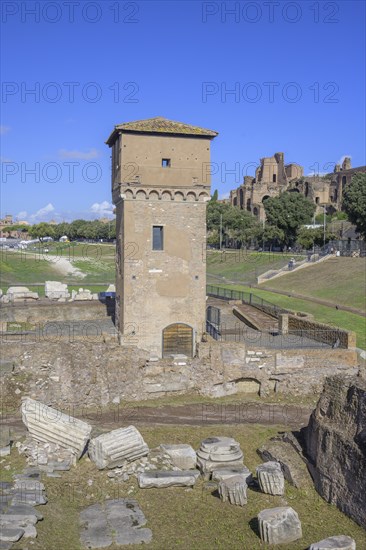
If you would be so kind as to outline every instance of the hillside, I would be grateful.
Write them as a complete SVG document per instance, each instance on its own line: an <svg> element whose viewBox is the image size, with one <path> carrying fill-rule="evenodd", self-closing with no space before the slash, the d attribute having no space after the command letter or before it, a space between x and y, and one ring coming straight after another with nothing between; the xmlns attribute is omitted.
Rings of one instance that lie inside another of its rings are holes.
<svg viewBox="0 0 366 550"><path fill-rule="evenodd" d="M327 300L342 305L353 307L366 312L366 291L365 287L366 279L366 263L365 258L360 258L338 257L322 262L311 267L290 273L275 279L266 281L262 286L272 289L287 292L294 292L302 295Z"/></svg>

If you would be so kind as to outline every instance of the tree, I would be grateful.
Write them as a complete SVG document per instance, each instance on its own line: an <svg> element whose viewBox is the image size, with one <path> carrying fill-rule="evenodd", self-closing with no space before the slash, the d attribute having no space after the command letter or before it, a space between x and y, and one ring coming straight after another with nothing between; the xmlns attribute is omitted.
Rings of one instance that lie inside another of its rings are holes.
<svg viewBox="0 0 366 550"><path fill-rule="evenodd" d="M308 250L312 248L315 245L319 246L323 246L324 242L324 228L320 227L314 228L301 227L298 233L297 242L302 247ZM327 228L326 227L325 239L325 243L327 243L331 240L335 239L336 235Z"/></svg>
<svg viewBox="0 0 366 550"><path fill-rule="evenodd" d="M270 251L274 245L283 243L285 239L285 235L283 230L275 226L267 224L263 227L260 227L256 235L259 242L269 244Z"/></svg>
<svg viewBox="0 0 366 550"><path fill-rule="evenodd" d="M227 203L221 203L214 201L209 201L207 209L207 224L209 244L216 244L219 237L220 226L222 223L222 236L224 242L231 240L237 245L241 245L248 242L255 237L258 225L257 219L249 213Z"/></svg>
<svg viewBox="0 0 366 550"><path fill-rule="evenodd" d="M211 201L216 202L218 199L218 190L216 189L213 194L211 198Z"/></svg>
<svg viewBox="0 0 366 550"><path fill-rule="evenodd" d="M55 233L54 226L45 222L40 222L42 223L36 224L34 225L29 228L29 234L33 237L37 238L41 241L44 237L54 237Z"/></svg>
<svg viewBox="0 0 366 550"><path fill-rule="evenodd" d="M316 207L312 202L299 193L285 192L276 197L269 198L264 202L264 206L268 224L282 230L284 234L284 241L287 245L291 245L295 242L300 226L307 223L311 222Z"/></svg>
<svg viewBox="0 0 366 550"><path fill-rule="evenodd" d="M355 225L358 233L360 233L366 239L366 173L356 173L352 178L350 185L345 190L343 196L343 208L348 215L349 221Z"/></svg>

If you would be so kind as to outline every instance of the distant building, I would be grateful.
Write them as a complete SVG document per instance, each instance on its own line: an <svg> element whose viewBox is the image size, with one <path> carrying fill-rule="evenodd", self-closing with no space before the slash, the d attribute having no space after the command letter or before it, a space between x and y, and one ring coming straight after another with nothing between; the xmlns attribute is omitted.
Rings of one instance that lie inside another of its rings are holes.
<svg viewBox="0 0 366 550"><path fill-rule="evenodd" d="M342 166L336 165L333 173L326 176L304 176L303 167L294 163L286 165L284 161L284 153L276 153L271 157L265 157L260 160L260 166L256 169L255 177L245 176L242 185L230 192L230 201L232 205L248 211L261 220L265 219L264 203L267 198L277 196L284 191L301 193L315 203L318 213L323 211L322 206L326 206L327 213L333 213L342 209L342 200L345 187L350 184L353 175L358 172L366 172L366 166L351 168L351 161L350 157L345 157Z"/></svg>
<svg viewBox="0 0 366 550"><path fill-rule="evenodd" d="M206 204L210 199L210 175L204 173L203 166L210 166L210 141L217 136L216 132L159 117L151 119L117 125L106 142L112 149L112 195L117 217L116 322L122 343L135 345L159 357L168 357L172 354L193 355L205 329L206 293Z"/></svg>

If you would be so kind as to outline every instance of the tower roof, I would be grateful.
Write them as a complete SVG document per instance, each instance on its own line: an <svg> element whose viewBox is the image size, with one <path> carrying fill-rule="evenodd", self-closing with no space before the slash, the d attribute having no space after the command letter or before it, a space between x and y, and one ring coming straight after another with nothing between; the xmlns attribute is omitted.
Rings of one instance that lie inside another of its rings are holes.
<svg viewBox="0 0 366 550"><path fill-rule="evenodd" d="M116 136L120 132L126 132L154 134L168 134L192 136L213 138L217 136L219 132L167 119L163 117L156 117L153 118L130 122L120 124L116 126L106 142L109 146L112 144Z"/></svg>

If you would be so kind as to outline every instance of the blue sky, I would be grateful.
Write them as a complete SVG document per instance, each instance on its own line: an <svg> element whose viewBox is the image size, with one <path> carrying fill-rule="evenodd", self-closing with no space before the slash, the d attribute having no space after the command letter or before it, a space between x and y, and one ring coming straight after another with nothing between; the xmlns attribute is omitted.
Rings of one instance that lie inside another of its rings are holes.
<svg viewBox="0 0 366 550"><path fill-rule="evenodd" d="M365 46L365 4L360 1L316 2L312 1L284 2L117 1L85 2L73 2L2 2L2 47L1 146L2 168L1 215L9 213L32 222L53 219L97 218L111 213L110 172L110 152L104 142L116 123L160 116L217 130L219 135L212 144L213 186L223 196L241 183L243 174L253 174L260 158L283 150L286 162L299 162L307 173L332 171L332 163L350 154L354 167L365 164L364 58Z"/></svg>

